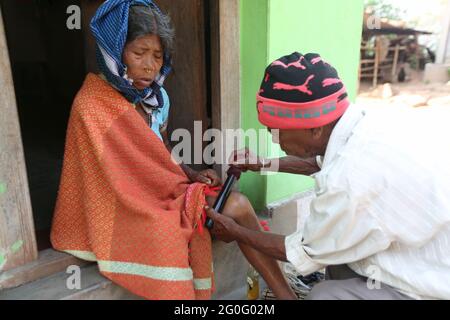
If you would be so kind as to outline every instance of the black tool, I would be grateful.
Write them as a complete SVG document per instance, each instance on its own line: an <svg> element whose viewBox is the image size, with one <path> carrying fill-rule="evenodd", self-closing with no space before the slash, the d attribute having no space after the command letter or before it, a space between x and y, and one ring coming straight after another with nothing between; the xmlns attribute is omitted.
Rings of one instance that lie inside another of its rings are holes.
<svg viewBox="0 0 450 320"><path fill-rule="evenodd" d="M241 174L240 170L234 167L230 167L227 172L227 178L213 206L213 210L219 213L222 213L222 211L228 198L231 191L233 185L236 180L239 180ZM214 224L213 220L208 217L206 221L205 225L208 229L212 229Z"/></svg>

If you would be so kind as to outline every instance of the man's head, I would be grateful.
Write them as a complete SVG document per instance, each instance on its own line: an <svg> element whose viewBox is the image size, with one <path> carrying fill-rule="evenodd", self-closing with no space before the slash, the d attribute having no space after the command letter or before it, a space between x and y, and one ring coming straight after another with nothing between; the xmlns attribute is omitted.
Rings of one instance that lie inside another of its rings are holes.
<svg viewBox="0 0 450 320"><path fill-rule="evenodd" d="M282 149L288 154L303 157L308 157L324 154L329 138L334 127L347 108L349 103L346 90L335 69L327 63L317 54L308 54L304 56L296 52L288 56L283 57L273 62L266 70L257 99L257 105L260 122L268 127L274 133L274 142L279 143ZM279 129L278 137L273 129Z"/></svg>
<svg viewBox="0 0 450 320"><path fill-rule="evenodd" d="M273 142L279 144L281 148L286 154L304 158L313 157L317 155L324 155L330 137L333 129L338 120L337 120L329 124L321 127L308 129L269 129L272 134L272 138Z"/></svg>

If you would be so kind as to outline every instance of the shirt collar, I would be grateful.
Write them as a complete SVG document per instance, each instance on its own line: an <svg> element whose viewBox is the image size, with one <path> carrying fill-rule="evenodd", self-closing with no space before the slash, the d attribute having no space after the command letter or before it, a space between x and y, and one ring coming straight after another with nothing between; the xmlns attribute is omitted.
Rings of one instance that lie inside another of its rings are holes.
<svg viewBox="0 0 450 320"><path fill-rule="evenodd" d="M365 111L362 107L357 105L351 104L336 125L332 132L328 143L323 161L323 167L327 166L335 157L338 153L341 148L345 145L351 136L355 128L360 121L365 115Z"/></svg>

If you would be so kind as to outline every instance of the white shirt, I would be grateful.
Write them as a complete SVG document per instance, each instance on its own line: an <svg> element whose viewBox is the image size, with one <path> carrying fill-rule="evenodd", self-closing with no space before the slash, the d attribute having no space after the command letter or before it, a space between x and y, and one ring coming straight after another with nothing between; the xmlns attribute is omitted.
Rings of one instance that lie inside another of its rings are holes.
<svg viewBox="0 0 450 320"><path fill-rule="evenodd" d="M450 112L444 108L423 108L415 109L383 108L367 110L352 104L337 125L331 135L324 159L322 170L314 176L316 183L315 198L311 201L310 214L305 223L304 228L287 237L285 242L288 259L301 274L309 274L328 265L346 264L357 273L389 285L414 298L435 298L450 299Z"/></svg>

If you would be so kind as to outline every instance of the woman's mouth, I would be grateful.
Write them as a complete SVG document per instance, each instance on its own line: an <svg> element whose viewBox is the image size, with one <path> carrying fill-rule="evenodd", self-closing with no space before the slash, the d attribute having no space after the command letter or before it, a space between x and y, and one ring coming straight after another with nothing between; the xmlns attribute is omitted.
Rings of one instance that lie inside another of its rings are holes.
<svg viewBox="0 0 450 320"><path fill-rule="evenodd" d="M152 83L153 81L150 79L138 79L134 81L135 86L141 88L145 88L149 87Z"/></svg>

